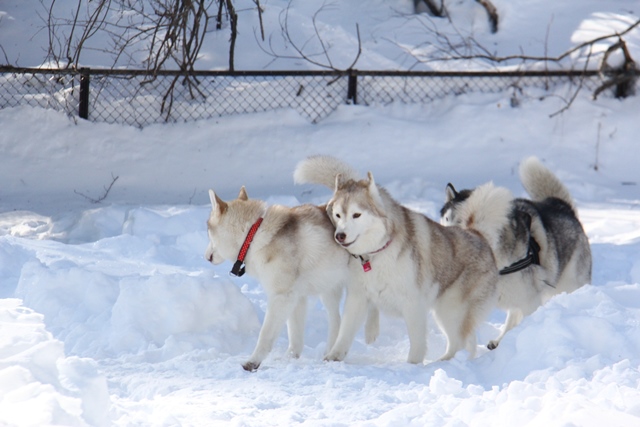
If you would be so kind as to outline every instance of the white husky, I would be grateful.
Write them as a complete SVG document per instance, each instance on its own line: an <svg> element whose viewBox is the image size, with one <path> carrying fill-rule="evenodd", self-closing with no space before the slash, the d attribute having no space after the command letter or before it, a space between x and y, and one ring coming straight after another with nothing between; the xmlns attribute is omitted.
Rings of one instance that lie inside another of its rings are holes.
<svg viewBox="0 0 640 427"><path fill-rule="evenodd" d="M491 244L500 271L498 306L507 311L507 319L499 337L488 344L489 349L495 348L506 333L550 298L560 292L570 292L591 281L591 254L588 240L577 217L575 206L569 192L556 176L543 166L537 158L531 157L522 162L520 169L521 182L533 200L515 199L507 189L487 183L473 190L456 191L450 183L446 189L446 202L441 211L441 222L446 225L455 225L473 228L481 233Z"/></svg>
<svg viewBox="0 0 640 427"><path fill-rule="evenodd" d="M302 351L307 297L313 294L320 295L328 314L328 327L327 350L332 348L337 336L340 322L339 305L348 278L350 258L333 240L333 227L326 215L324 207L305 205L292 208L277 205L267 206L264 201L249 199L243 186L236 201L224 202L210 189L212 208L208 222L209 244L205 254L206 259L215 264L228 260L236 261L232 274L243 275L245 266L248 273L259 280L266 292L268 299L265 317L255 349L243 368L249 371L255 371L270 351L283 326L287 321L289 341L288 353L297 358ZM373 317L373 321L369 334L371 341L377 334L377 317Z"/></svg>
<svg viewBox="0 0 640 427"><path fill-rule="evenodd" d="M429 310L433 310L436 320L447 337L447 348L441 359L450 359L459 349L466 348L471 358L476 354L476 326L495 305L495 286L498 275L492 251L485 239L478 234L455 227L444 227L421 214L405 208L390 197L386 190L377 186L371 173L366 180L358 180L358 174L340 160L327 156L313 156L299 163L294 174L295 182L323 184L335 191L327 206L327 212L335 227L335 240L358 261L350 264L351 272L340 330L334 346L326 356L326 360L343 360L365 318L370 303L384 311L403 317L407 326L410 343L408 363L423 363L426 353L427 318Z"/></svg>

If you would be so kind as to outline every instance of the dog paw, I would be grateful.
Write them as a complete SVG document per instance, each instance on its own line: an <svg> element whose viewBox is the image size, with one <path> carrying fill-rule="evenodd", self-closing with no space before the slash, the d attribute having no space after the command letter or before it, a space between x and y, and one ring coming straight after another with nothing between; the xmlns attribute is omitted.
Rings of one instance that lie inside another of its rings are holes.
<svg viewBox="0 0 640 427"><path fill-rule="evenodd" d="M369 345L374 343L377 339L379 335L379 315L376 309L370 309L369 314L365 326L365 342Z"/></svg>
<svg viewBox="0 0 640 427"><path fill-rule="evenodd" d="M497 348L499 343L499 341L496 341L492 340L487 344L487 348L490 350L493 350Z"/></svg>
<svg viewBox="0 0 640 427"><path fill-rule="evenodd" d="M300 353L302 352L295 350L289 349L287 352L288 356L291 358L295 359L299 359L300 357Z"/></svg>
<svg viewBox="0 0 640 427"><path fill-rule="evenodd" d="M246 362L246 363L242 365L243 369L246 371L250 372L254 372L259 368L260 364L261 363L253 362Z"/></svg>
<svg viewBox="0 0 640 427"><path fill-rule="evenodd" d="M379 329L377 328L373 329L375 328L370 329L368 328L366 329L365 330L365 343L369 345L374 343L377 339L379 335Z"/></svg>
<svg viewBox="0 0 640 427"><path fill-rule="evenodd" d="M338 362L344 360L344 358L346 355L347 354L335 353L330 353L324 357L324 361L331 362Z"/></svg>

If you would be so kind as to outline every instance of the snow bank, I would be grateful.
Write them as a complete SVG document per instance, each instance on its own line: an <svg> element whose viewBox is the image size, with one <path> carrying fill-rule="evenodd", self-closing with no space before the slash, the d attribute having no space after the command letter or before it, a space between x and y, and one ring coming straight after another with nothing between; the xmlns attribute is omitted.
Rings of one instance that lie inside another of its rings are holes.
<svg viewBox="0 0 640 427"><path fill-rule="evenodd" d="M99 426L108 424L107 414L110 407L109 394L105 377L98 373L96 363L92 359L65 356L62 342L56 339L46 330L43 320L43 316L26 307L17 299L1 299L0 304L0 424L27 426L58 425L78 426L91 425Z"/></svg>
<svg viewBox="0 0 640 427"><path fill-rule="evenodd" d="M156 360L167 358L196 349L211 349L223 353L234 353L245 347L244 340L260 326L252 305L229 279L215 275L202 255L206 246L204 222L209 210L202 208L138 208L129 210L113 207L84 212L65 236L70 241L84 241L88 243L73 244L50 240L34 241L7 236L0 241L0 251L4 265L22 265L18 275L8 273L4 281L5 293L12 293L10 283L14 283L14 294L30 307L44 315L48 329L64 342L68 353L96 357L143 354Z"/></svg>

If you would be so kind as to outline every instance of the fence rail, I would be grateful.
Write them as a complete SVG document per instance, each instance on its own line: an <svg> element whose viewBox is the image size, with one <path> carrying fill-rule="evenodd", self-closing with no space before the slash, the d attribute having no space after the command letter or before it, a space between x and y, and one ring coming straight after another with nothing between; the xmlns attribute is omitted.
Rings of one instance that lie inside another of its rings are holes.
<svg viewBox="0 0 640 427"><path fill-rule="evenodd" d="M0 67L0 108L28 105L56 109L94 122L124 123L141 127L155 123L189 121L228 115L292 108L313 122L317 122L345 103L369 105L397 102L406 103L423 103L448 96L474 92L491 93L510 91L516 96L526 89L538 97L564 90L567 94L582 89L594 91L603 84L603 78L595 71L459 72L395 72L350 70L346 71L241 71L232 72L198 71L186 73L177 71L115 70L81 68L72 70Z"/></svg>

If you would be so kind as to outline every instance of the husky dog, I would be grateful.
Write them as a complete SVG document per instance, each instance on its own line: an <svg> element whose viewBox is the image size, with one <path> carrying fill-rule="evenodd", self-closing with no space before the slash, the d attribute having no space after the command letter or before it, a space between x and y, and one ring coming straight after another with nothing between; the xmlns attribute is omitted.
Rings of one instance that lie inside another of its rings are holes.
<svg viewBox="0 0 640 427"><path fill-rule="evenodd" d="M541 164L537 158L531 157L521 162L519 178L532 200L514 198L506 188L496 187L491 183L484 184L473 190L456 191L451 183L446 186L446 202L441 211L441 223L445 225L457 225L465 228L472 227L480 232L491 244L500 271L500 279L498 283L498 306L507 311L506 321L498 338L489 342L488 349L495 349L506 333L553 296L562 292L570 292L590 282L592 261L589 242L577 217L577 211L569 192L556 176Z"/></svg>
<svg viewBox="0 0 640 427"><path fill-rule="evenodd" d="M231 273L242 276L244 269L264 286L268 299L265 317L255 349L243 368L248 371L255 371L270 351L283 326L287 322L289 341L288 353L297 358L302 351L307 297L313 294L319 295L326 308L328 319L327 350L332 348L338 333L340 321L339 304L348 279L350 258L333 240L333 227L326 215L324 207L305 205L292 208L278 205L267 206L263 200L249 199L243 186L236 200L224 203L211 189L209 193L212 207L208 223L209 244L204 257L215 265L227 260L237 261ZM377 336L377 317L373 317L373 326L369 326L369 336Z"/></svg>
<svg viewBox="0 0 640 427"><path fill-rule="evenodd" d="M328 156L314 156L301 161L295 170L294 179L297 183L312 183L325 185L335 192L325 208L335 228L334 240L357 261L350 263L351 275L349 280L341 325L335 344L326 356L326 360L343 361L365 317L369 304L389 313L403 317L407 326L410 343L408 363L423 363L426 352L427 314L432 309L439 325L447 337L447 348L440 360L451 359L459 349L467 348L470 358L476 354L476 327L495 305L495 291L498 274L491 248L481 235L455 227L444 227L420 214L400 205L382 188L377 186L371 173L363 180L359 180L356 172L338 159Z"/></svg>

